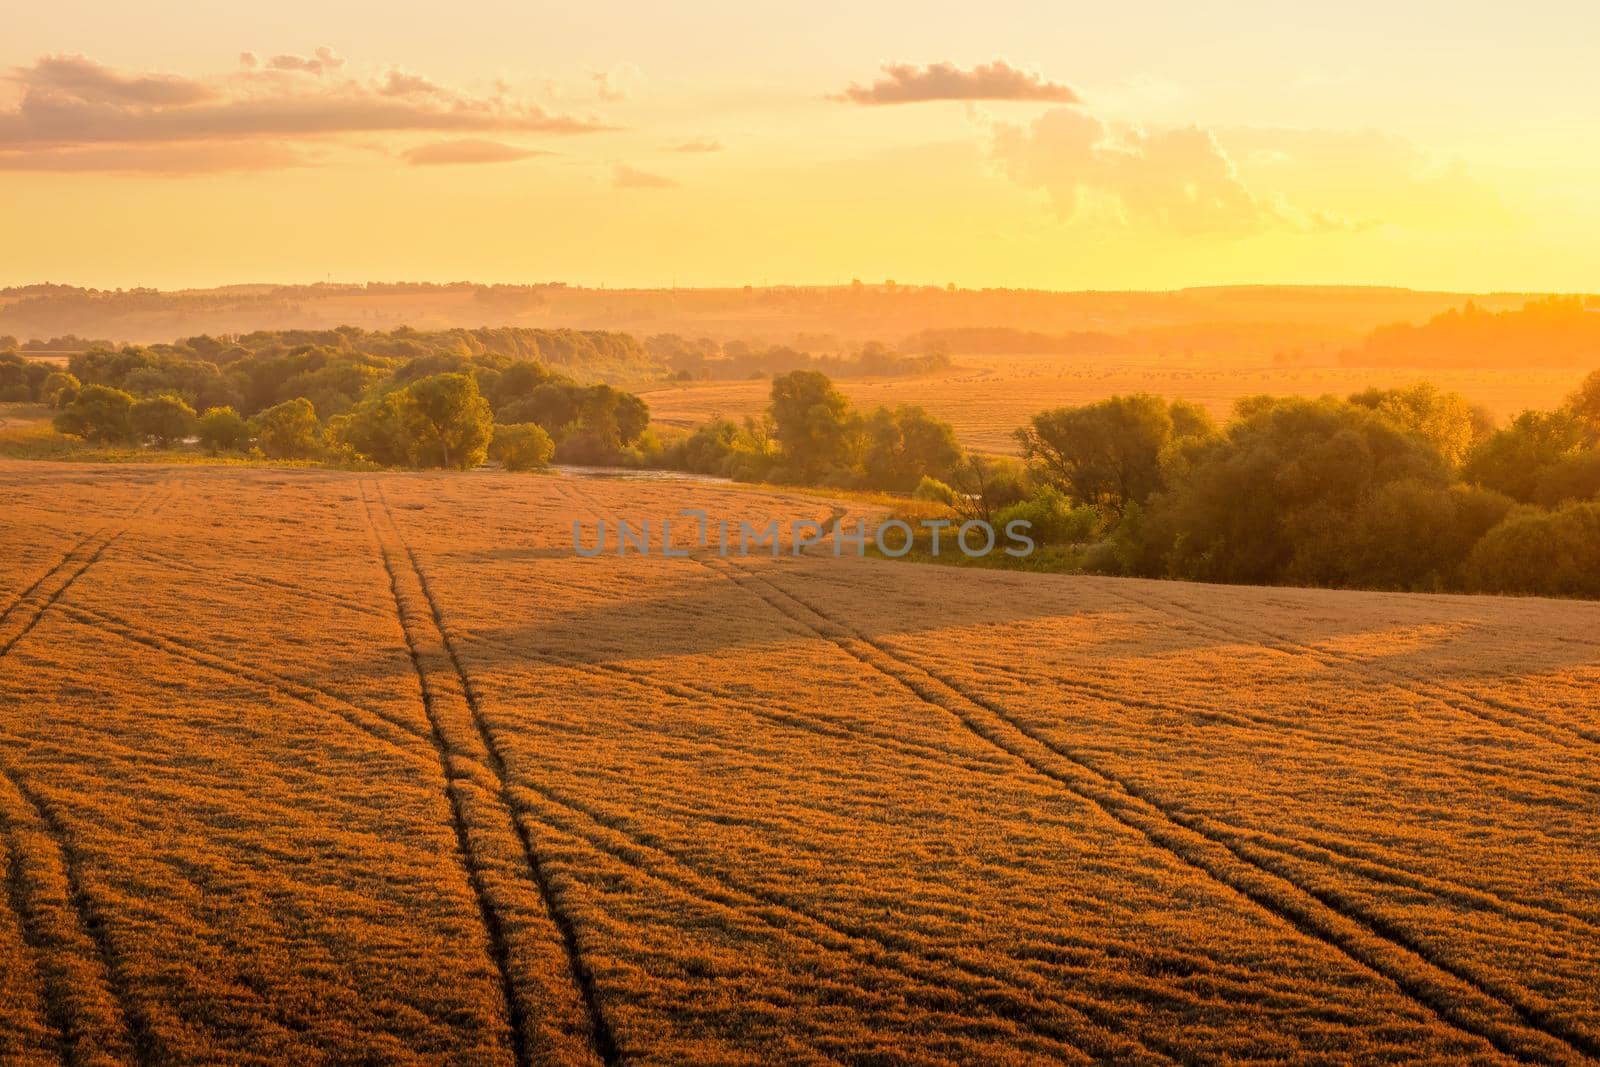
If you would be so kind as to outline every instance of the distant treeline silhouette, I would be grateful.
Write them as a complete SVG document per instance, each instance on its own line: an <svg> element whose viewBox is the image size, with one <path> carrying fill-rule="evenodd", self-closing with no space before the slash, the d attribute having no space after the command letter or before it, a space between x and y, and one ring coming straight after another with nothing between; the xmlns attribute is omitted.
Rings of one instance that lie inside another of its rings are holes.
<svg viewBox="0 0 1600 1067"><path fill-rule="evenodd" d="M1378 327L1357 347L1342 354L1341 361L1350 366L1395 366L1463 368L1580 367L1600 364L1600 303L1589 297L1556 297L1530 302L1519 310L1492 312L1468 302L1463 308L1446 311L1419 326L1403 323Z"/></svg>

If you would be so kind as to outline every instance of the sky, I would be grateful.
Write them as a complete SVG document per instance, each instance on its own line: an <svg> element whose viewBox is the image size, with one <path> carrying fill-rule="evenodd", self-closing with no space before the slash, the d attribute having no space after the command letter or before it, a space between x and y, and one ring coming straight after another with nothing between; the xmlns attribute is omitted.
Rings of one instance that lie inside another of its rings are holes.
<svg viewBox="0 0 1600 1067"><path fill-rule="evenodd" d="M841 284L854 278L969 287L1155 289L1214 284L1388 284L1469 291L1600 290L1600 7L1576 3L1227 3L647 3L409 2L141 3L59 0L8 12L0 49L0 286L52 281L106 288L272 282L407 280L642 286Z"/></svg>

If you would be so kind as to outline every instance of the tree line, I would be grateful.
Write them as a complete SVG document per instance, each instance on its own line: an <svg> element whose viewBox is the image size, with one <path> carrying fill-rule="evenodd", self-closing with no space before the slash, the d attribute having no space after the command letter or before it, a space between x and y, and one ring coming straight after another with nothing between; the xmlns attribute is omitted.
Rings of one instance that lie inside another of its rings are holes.
<svg viewBox="0 0 1600 1067"><path fill-rule="evenodd" d="M58 432L100 444L145 444L166 448L189 440L208 452L418 468L469 469L492 457L511 469L537 469L554 460L597 464L641 461L641 448L650 449L648 407L639 397L604 384L580 384L535 360L482 352L435 351L406 357L312 343L219 353L211 360L167 346L92 350L72 356L65 369L0 356L0 394L10 382L16 399L40 401L58 410L53 423Z"/></svg>

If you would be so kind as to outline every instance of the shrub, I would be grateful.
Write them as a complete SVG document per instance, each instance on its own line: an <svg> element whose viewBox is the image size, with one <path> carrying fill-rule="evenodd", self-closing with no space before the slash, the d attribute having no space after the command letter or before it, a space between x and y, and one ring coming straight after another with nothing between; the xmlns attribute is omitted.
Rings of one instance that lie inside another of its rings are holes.
<svg viewBox="0 0 1600 1067"><path fill-rule="evenodd" d="M1458 587L1461 569L1475 544L1513 509L1514 502L1500 494L1479 487L1458 485L1442 488L1407 479L1382 487L1363 505L1350 524L1343 582L1356 586L1415 591L1437 591Z"/></svg>
<svg viewBox="0 0 1600 1067"><path fill-rule="evenodd" d="M168 394L141 399L133 403L129 413L130 426L137 436L159 446L166 446L186 438L193 432L196 420L196 412L179 397Z"/></svg>
<svg viewBox="0 0 1600 1067"><path fill-rule="evenodd" d="M1069 545L1087 541L1100 524L1100 514L1094 506L1073 504L1061 491L1052 486L1043 486L1027 499L1001 509L994 514L993 525L1002 532L1007 524L1018 519L1030 522L1030 535L1043 545Z"/></svg>
<svg viewBox="0 0 1600 1067"><path fill-rule="evenodd" d="M515 471L541 469L548 466L555 449L554 443L544 428L532 423L495 425L489 456L500 462L505 469Z"/></svg>
<svg viewBox="0 0 1600 1067"><path fill-rule="evenodd" d="M1488 532L1471 552L1466 569L1468 587L1487 592L1558 596L1600 597L1600 503L1577 503L1549 513L1522 508Z"/></svg>
<svg viewBox="0 0 1600 1067"><path fill-rule="evenodd" d="M211 454L227 451L242 451L249 442L250 432L248 424L233 408L224 406L209 408L198 420L196 431L199 442Z"/></svg>
<svg viewBox="0 0 1600 1067"><path fill-rule="evenodd" d="M91 385L83 388L74 400L55 417L54 426L59 432L97 442L125 441L133 437L129 414L135 400L130 394L107 386Z"/></svg>
<svg viewBox="0 0 1600 1067"><path fill-rule="evenodd" d="M315 457L321 449L321 427L312 403L304 398L296 398L271 407L260 413L251 420L251 428L261 452L267 457L277 459L301 459Z"/></svg>
<svg viewBox="0 0 1600 1067"><path fill-rule="evenodd" d="M954 505L956 496L955 491L947 484L925 474L919 481L912 494L914 499L948 505Z"/></svg>
<svg viewBox="0 0 1600 1067"><path fill-rule="evenodd" d="M82 387L78 379L68 371L55 371L46 377L40 389L40 400L54 409L64 409L76 399Z"/></svg>

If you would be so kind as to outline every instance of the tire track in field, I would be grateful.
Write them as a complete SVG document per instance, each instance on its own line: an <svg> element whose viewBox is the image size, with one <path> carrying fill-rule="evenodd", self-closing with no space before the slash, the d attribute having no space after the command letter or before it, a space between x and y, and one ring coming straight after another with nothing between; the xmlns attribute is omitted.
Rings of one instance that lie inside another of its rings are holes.
<svg viewBox="0 0 1600 1067"><path fill-rule="evenodd" d="M40 798L5 760L0 760L0 818L10 842L10 864L5 887L8 903L16 915L26 943L34 956L48 1021L57 1033L64 1063L94 1065L123 1062L146 1064L162 1061L147 1022L134 1008L103 922L83 888L80 872L82 864L64 827Z"/></svg>
<svg viewBox="0 0 1600 1067"><path fill-rule="evenodd" d="M1455 688L1435 684L1413 674L1367 660L1293 640L1249 624L1225 624L1177 599L1159 599L1154 602L1108 585L1107 592L1124 601L1158 613L1180 612L1217 635L1257 647L1264 647L1291 657L1303 657L1326 668L1350 668L1370 677L1385 678L1402 691L1485 722L1548 742L1573 752L1575 743L1588 748L1600 748L1600 733L1554 721L1526 709Z"/></svg>
<svg viewBox="0 0 1600 1067"><path fill-rule="evenodd" d="M380 609L352 600L339 594L261 575L246 574L230 569L212 570L177 555L145 546L140 549L134 559L153 563L162 568L176 567L218 584L233 583L255 587L270 592L287 592L298 598L314 600L375 618L387 618L389 614Z"/></svg>
<svg viewBox="0 0 1600 1067"><path fill-rule="evenodd" d="M1311 743L1347 752L1353 747L1379 752L1391 758L1399 751L1416 758L1452 761L1457 772L1463 775L1501 773L1509 766L1503 762L1490 769L1460 762L1465 755L1460 749L1386 739L1381 744L1347 737L1284 717L1265 714L1253 714L1241 709L1226 710L1191 700L1150 698L1126 693L1113 686L1084 679L1051 675L1047 682L1054 688L1068 690L1126 709L1173 713L1208 723L1220 723L1239 729L1264 730L1272 734L1292 734ZM1564 773L1547 771L1540 767L1518 764L1514 766L1519 775L1557 788L1585 793L1600 792L1600 783L1587 783ZM1327 703L1307 701L1305 707L1330 709Z"/></svg>
<svg viewBox="0 0 1600 1067"><path fill-rule="evenodd" d="M1304 856L1308 849L1346 858L1363 870L1367 877L1424 891L1475 910L1496 912L1520 920L1600 929L1589 919L1570 911L1501 896L1493 891L1433 875L1425 875L1373 857L1348 844L1305 841L1281 833L1267 834L1213 819L1209 822L1223 833L1238 837L1253 836L1255 844L1283 853ZM1114 704L1219 718L1236 726L1293 732L1320 743L1337 744L1336 739L1283 720L1240 713L1218 712L1193 702L1154 701L1123 695L1113 688L1075 679L1051 678L1053 683ZM592 672L601 670L634 677L682 699L694 699L696 693L677 691L649 675L613 664L561 659L559 663ZM568 502L593 509L599 505L584 487L559 483L555 487ZM737 698L709 687L681 681L672 685L726 701L735 698L743 711L749 711L747 698ZM781 724L811 729L791 714L780 714L769 708L761 715ZM1580 788L1568 778L1553 778L1531 769L1527 773L1561 788ZM925 758L962 760L961 754L928 746L932 750ZM863 736L880 737L873 731L853 728L839 730L839 735L858 740ZM1446 755L1440 749L1407 747L1422 755ZM910 743L889 737L892 748ZM828 736L832 731L818 728L817 732ZM1336 864L1319 857L1327 866Z"/></svg>
<svg viewBox="0 0 1600 1067"><path fill-rule="evenodd" d="M1441 876L1414 871L1367 852L1358 845L1314 835L1299 837L1284 833L1243 826L1192 812L1174 812L1174 816L1187 823L1202 823L1239 842L1332 867L1357 871L1367 878L1428 893L1471 910L1489 912L1545 927L1553 925L1580 929L1600 937L1600 924L1578 913L1523 900ZM551 658L551 663L599 676L607 673L688 701L701 694L746 714L818 736L859 742L903 756L969 772L995 772L996 765L981 763L958 751L906 740L856 725L834 728L755 700L709 686L685 682L663 682L646 673L613 664Z"/></svg>
<svg viewBox="0 0 1600 1067"><path fill-rule="evenodd" d="M101 1038L141 1063L155 1062L154 1037L146 1022L133 1010L109 937L84 888L79 872L81 862L63 825L22 778L1 764L0 771L13 813L18 811L55 856L41 859L35 871L47 877L52 868L61 872L62 898L42 908L46 917L30 921L28 909L39 910L38 901L30 901L20 881L22 858L15 859L7 894L23 929L39 939L41 968L53 974L63 967L75 971L66 987L44 990L48 1010L63 1025L62 1038L70 1050L85 1038L78 1035L90 1010L80 1005L85 989L96 989L97 978L92 968L72 968L69 956L52 958L51 948L62 947L70 953L75 938L65 925L68 911L81 937L91 943L102 977L97 981L115 1006L119 1022L111 1032L122 1036ZM0 618L7 618L31 597L37 600L27 620L0 645L1 659L37 626L40 620L128 529L129 521L151 517L177 494L169 478L155 485L120 521L125 525L108 524L72 545ZM11 824L12 840L20 848L23 840L17 824ZM84 1062L105 1062L97 1055L85 1055ZM52 925L53 933L41 929L41 924Z"/></svg>
<svg viewBox="0 0 1600 1067"><path fill-rule="evenodd" d="M1122 1022L1107 1012L1097 1021L1072 1004L1052 999L1049 1006L1070 1016L1081 1028L1075 1032L1037 1016L1038 1010L1016 994L1015 976L985 972L951 955L920 952L895 946L873 930L829 919L791 903L784 895L745 885L626 830L613 819L542 784L517 785L515 789L532 797L528 804L546 827L593 847L670 894L754 922L772 931L781 941L791 939L813 947L825 957L850 955L866 968L892 982L891 993L875 990L927 1011L978 1010L1003 1023L1024 1028L1060 1051L1075 1052L1087 1062L1130 1062L1129 1057L1175 1062L1128 1037L1126 1042L1108 1041L1095 1035L1096 1026L1112 1031ZM950 976L943 968L998 985L1003 990L963 988L959 1009L949 1002ZM585 825L581 831L547 812L554 806ZM1040 981L1033 981L1032 990L1054 994Z"/></svg>
<svg viewBox="0 0 1600 1067"><path fill-rule="evenodd" d="M871 669L894 680L924 702L953 715L966 728L1087 801L1111 818L1190 866L1235 891L1305 935L1319 941L1387 980L1431 1014L1462 1032L1480 1038L1510 1057L1531 1062L1571 1063L1600 1056L1600 1041L1551 1014L1488 986L1467 971L1435 957L1405 931L1264 867L1226 841L1184 824L1144 789L1054 744L1014 720L995 703L961 688L925 667L886 648L763 577L748 571L723 570L696 557L705 567L729 579ZM820 625L799 612L817 617Z"/></svg>
<svg viewBox="0 0 1600 1067"><path fill-rule="evenodd" d="M573 800L559 796L548 786L519 784L518 789L530 790L627 840L630 851L652 853L676 868L690 872L696 882L712 881L747 900L738 905L716 896L705 898L726 906L759 906L780 910L802 927L824 927L840 938L872 942L888 955L924 961L925 966L909 971L904 963L891 965L903 977L935 983L948 982L948 975L930 973L928 967L948 967L980 982L991 981L1015 990L1017 975L979 966L952 954L895 948L888 936L870 925L844 923L809 909L786 896L737 879L628 832L612 820ZM1097 1006L1093 1002L1081 1006L1055 999L1059 991L1029 973L1028 991L1051 998L1055 1007L1080 1015L1086 1029L1071 1034L1059 1033L1030 1021L1029 1012L1008 998L1008 1009L997 1016L1026 1027L1039 1035L1058 1042L1080 1041L1091 1046L1093 1056L1119 1058L1130 1055L1130 1048L1083 1036L1097 1026L1110 1030L1123 1030L1123 1021L1107 1013L1087 1022ZM994 773L997 768L961 761L961 754L928 746L898 745L894 738L882 737L868 743L874 747L948 768ZM658 696L664 694L690 700L676 684L650 680L625 671L611 673L606 665L547 659L552 666L576 668L608 682L619 679ZM702 691L720 702L735 704L737 710L809 733L860 740L859 736L842 729L836 733L813 730L793 722L794 716L757 714L743 704L708 689ZM796 935L826 952L850 951L863 959L862 952L810 935ZM1181 1060L1181 1054L1161 1055L1124 1032L1125 1037L1145 1059ZM593 845L636 867L638 863L587 834ZM777 931L795 936L795 930L767 923ZM700 742L716 748L716 743L700 738Z"/></svg>
<svg viewBox="0 0 1600 1067"><path fill-rule="evenodd" d="M384 731L380 724L394 721L373 712L367 712L362 719L344 715L332 708L322 706L270 681L263 680L263 675L278 682L311 687L258 670L231 658L193 652L177 642L150 634L142 635L113 617L74 608L65 608L64 613L82 624L105 631L123 639L183 660L227 678L245 677L277 695L284 696L322 712L336 715L368 736L400 751L406 756L432 764L432 760L413 749L397 745L390 732ZM602 821L561 798L550 795L548 800L598 822ZM870 934L856 934L846 929L835 928L841 937L857 937L873 939L882 945L881 940ZM430 737L423 733L406 730L407 735L424 745L432 745ZM825 952L837 952L843 950L803 936L802 938ZM696 892L678 885L675 892L691 899L700 899ZM646 842L630 837L630 848L652 848ZM587 837L597 847L614 855L612 848ZM519 784L516 789L520 791L540 791L535 787ZM763 919L764 924L783 933L783 928ZM1011 1010L1019 1015L1026 1011L1025 1007L1013 1006ZM638 867L644 873L660 881L660 876ZM1012 1019L1018 1016L1001 1014L1000 1018ZM782 907L781 903L769 902L769 906ZM619 829L606 825L615 833L622 833ZM935 982L943 982L946 976L938 976ZM626 857L618 856L619 861L629 862ZM729 884L729 888L738 891L738 886ZM635 682L641 686L653 689L642 682ZM904 972L889 972L908 977ZM706 876L716 879L715 873ZM964 968L953 963L957 970ZM359 711L359 706L350 705ZM936 983L932 988L940 988Z"/></svg>
<svg viewBox="0 0 1600 1067"><path fill-rule="evenodd" d="M616 1042L598 1005L592 976L580 953L574 924L555 902L545 870L526 827L516 817L505 763L482 715L473 689L444 627L442 612L411 549L406 543L379 484L373 483L373 494L390 530L385 538L364 481L358 483L369 527L388 577L396 612L418 680L452 803L458 838L502 978L519 1063L530 1063L537 1052L540 1059L592 1059L608 1065L618 1062ZM513 958L506 919L513 919L523 947L542 948L533 959ZM504 848L508 836L521 850ZM537 907L522 904L528 898L538 901Z"/></svg>
<svg viewBox="0 0 1600 1067"><path fill-rule="evenodd" d="M0 626L4 624L14 611L32 598L36 601L31 614L10 636L0 638L0 659L4 657L39 624L48 610L92 567L98 562L109 547L127 532L129 527L107 524L76 543L32 585L17 600L0 618ZM169 483L163 482L148 493L125 521L140 517L151 518L174 494Z"/></svg>
<svg viewBox="0 0 1600 1067"><path fill-rule="evenodd" d="M97 530L81 536L55 563L47 567L29 587L19 594L11 594L7 605L0 613L0 627L15 609L66 564L74 554L86 545L115 527L116 522L103 523ZM134 502L120 518L124 520L135 517L148 504L150 493L145 498ZM24 505L58 518L61 513L33 504Z"/></svg>
<svg viewBox="0 0 1600 1067"><path fill-rule="evenodd" d="M204 651L190 644L144 631L114 616L84 608L64 606L62 613L82 625L183 661L234 681L241 679L252 683L270 694L336 717L390 748L410 758L431 762L408 743L413 740L429 746L431 740L427 733L404 721L363 707L315 686L252 666L237 659ZM318 694L336 705L328 706L304 693Z"/></svg>

